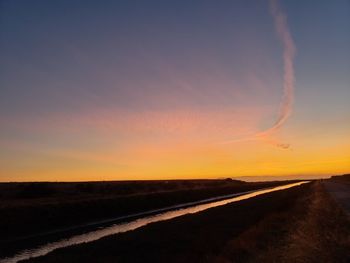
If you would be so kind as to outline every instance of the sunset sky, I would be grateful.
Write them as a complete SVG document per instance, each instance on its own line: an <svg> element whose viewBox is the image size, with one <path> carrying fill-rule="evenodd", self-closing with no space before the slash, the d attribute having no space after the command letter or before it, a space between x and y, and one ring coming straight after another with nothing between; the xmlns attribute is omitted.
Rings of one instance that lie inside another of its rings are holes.
<svg viewBox="0 0 350 263"><path fill-rule="evenodd" d="M73 0L49 1L9 1L0 2L0 181L58 181L211 178L246 176L301 176L350 173L350 0L304 1L283 0L274 2L257 0L213 1L82 1Z"/></svg>

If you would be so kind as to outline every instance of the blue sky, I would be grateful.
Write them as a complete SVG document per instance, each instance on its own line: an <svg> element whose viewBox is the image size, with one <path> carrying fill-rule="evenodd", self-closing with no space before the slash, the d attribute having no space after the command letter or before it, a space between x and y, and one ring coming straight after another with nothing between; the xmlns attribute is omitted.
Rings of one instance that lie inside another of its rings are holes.
<svg viewBox="0 0 350 263"><path fill-rule="evenodd" d="M26 169L41 175L39 179L68 178L79 179L89 166L96 175L102 169L109 179L132 178L137 174L142 178L153 178L151 174L165 174L167 169L177 171L166 177L212 177L218 174L259 175L258 170L236 169L230 153L238 148L248 149L243 163L265 162L261 156L264 145L231 145L224 149L214 149L214 157L195 145L199 157L181 171L181 155L189 150L185 147L180 149L171 145L197 138L199 145L224 140L271 126L281 105L283 74L283 46L277 36L268 1L2 1L0 15L0 75L1 79L0 100L0 137L3 180L34 180L35 176L26 175ZM305 157L333 147L329 154L332 160L342 160L340 173L350 168L347 148L350 129L350 29L350 1L343 0L327 1L282 1L278 2L287 17L288 26L296 47L295 68L295 101L292 114L275 138L294 143L296 153L281 153L285 159L278 161L277 167L286 167L293 160L300 163L305 162ZM287 171L283 168L263 171L274 174L331 173L333 168L328 167L313 171L311 168ZM146 161L152 165L144 167L146 152L134 150L154 147L154 159ZM168 151L168 147L177 153L168 158L164 165L156 166L163 161L158 158ZM223 169L218 168L218 152L225 155ZM210 165L198 170L199 165L209 161ZM114 156L107 165L101 161Z"/></svg>

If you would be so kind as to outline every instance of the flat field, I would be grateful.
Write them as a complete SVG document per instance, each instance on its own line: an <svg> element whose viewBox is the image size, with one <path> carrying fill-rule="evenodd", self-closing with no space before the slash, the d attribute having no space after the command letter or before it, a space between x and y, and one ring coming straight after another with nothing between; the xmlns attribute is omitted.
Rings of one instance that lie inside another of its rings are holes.
<svg viewBox="0 0 350 263"><path fill-rule="evenodd" d="M188 215L168 221L151 224L133 231L104 238L98 241L57 250L43 257L29 260L29 262L174 262L322 262L350 262L350 224L349 219L344 212L330 196L321 181L259 196L254 198L207 210L197 214Z"/></svg>
<svg viewBox="0 0 350 263"><path fill-rule="evenodd" d="M208 198L280 185L287 182L262 182L248 183L241 181L226 179L221 180L181 180L159 181L126 181L104 182L56 183L0 183L0 257L10 254L20 249L39 244L65 236L67 232L88 224L127 215L184 203L202 200Z"/></svg>

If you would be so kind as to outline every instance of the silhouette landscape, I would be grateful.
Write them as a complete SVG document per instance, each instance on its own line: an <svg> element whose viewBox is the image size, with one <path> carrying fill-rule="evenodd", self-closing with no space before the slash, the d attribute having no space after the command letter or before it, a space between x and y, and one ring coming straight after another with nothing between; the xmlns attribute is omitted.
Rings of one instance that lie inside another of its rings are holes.
<svg viewBox="0 0 350 263"><path fill-rule="evenodd" d="M58 1L36 0L1 0L0 8L0 263L32 262L53 263L85 262L216 263L346 263L350 262L350 99L350 0L295 1L291 0L224 0L164 1L62 0Z"/></svg>

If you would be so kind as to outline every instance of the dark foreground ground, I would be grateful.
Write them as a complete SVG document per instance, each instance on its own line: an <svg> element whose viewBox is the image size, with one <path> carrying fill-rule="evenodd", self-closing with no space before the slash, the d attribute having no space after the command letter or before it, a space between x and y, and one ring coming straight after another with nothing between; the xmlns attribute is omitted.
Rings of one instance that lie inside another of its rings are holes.
<svg viewBox="0 0 350 263"><path fill-rule="evenodd" d="M68 183L0 183L0 258L10 255L18 250L50 241L58 238L65 237L67 231L56 231L91 223L103 220L183 203L201 200L212 197L286 184L286 182L266 182L248 183L241 181L226 179L222 180L188 180L154 181L98 182Z"/></svg>
<svg viewBox="0 0 350 263"><path fill-rule="evenodd" d="M57 250L43 257L29 260L29 262L174 262L217 262L221 263L236 262L350 262L350 225L349 218L344 211L326 190L321 180L289 189L267 194L254 198L207 210L198 214L188 215L168 221L155 223L130 232L104 238L95 242Z"/></svg>
<svg viewBox="0 0 350 263"><path fill-rule="evenodd" d="M327 191L335 198L348 214L350 217L350 173L349 175L337 176L333 176L330 180L326 180L324 181Z"/></svg>

